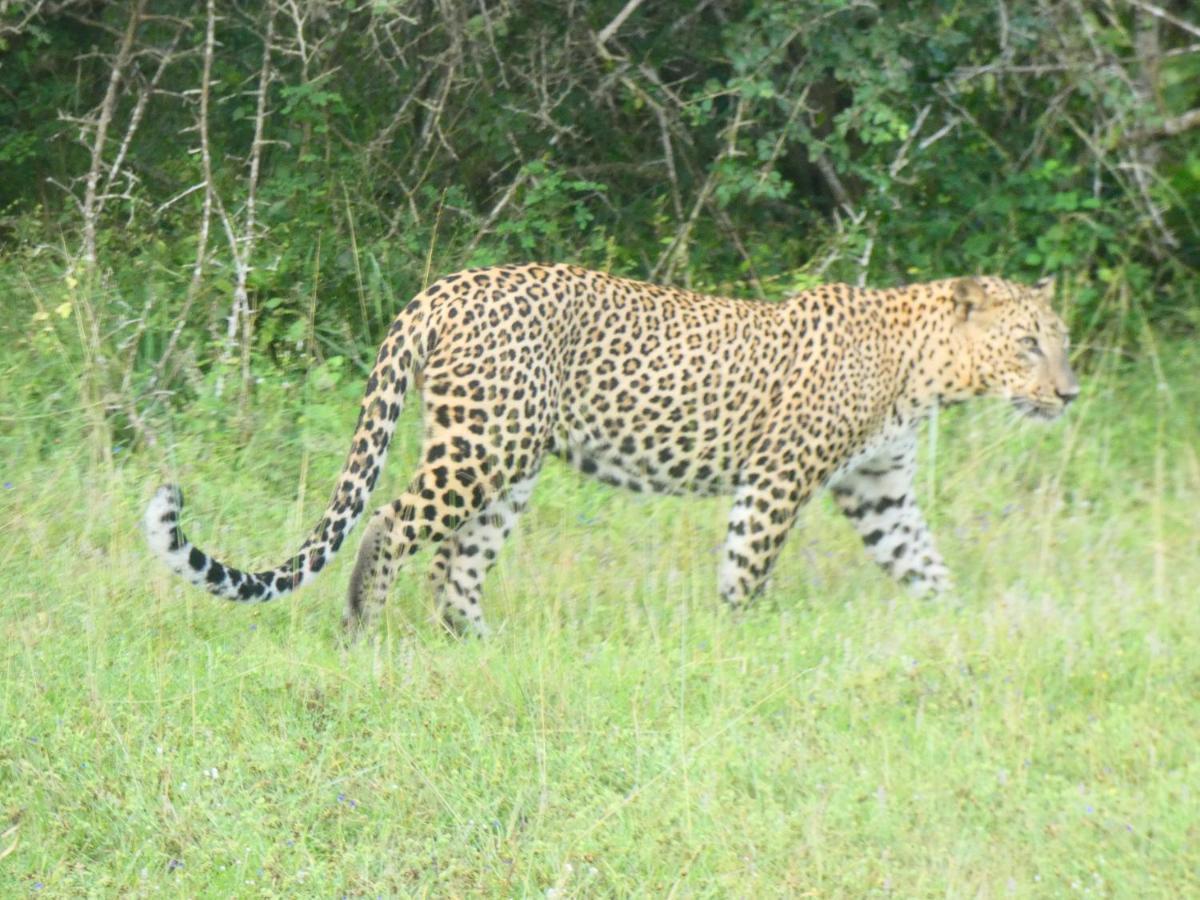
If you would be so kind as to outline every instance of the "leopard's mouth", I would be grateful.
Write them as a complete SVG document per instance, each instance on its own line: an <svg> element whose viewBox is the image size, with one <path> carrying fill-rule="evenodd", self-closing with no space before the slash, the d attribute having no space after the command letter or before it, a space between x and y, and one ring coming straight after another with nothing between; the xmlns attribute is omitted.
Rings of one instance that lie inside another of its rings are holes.
<svg viewBox="0 0 1200 900"><path fill-rule="evenodd" d="M1052 421L1061 416L1065 409L1065 404L1060 402L1054 402L1036 401L1025 398L1015 398L1011 401L1015 409L1025 417L1041 421Z"/></svg>

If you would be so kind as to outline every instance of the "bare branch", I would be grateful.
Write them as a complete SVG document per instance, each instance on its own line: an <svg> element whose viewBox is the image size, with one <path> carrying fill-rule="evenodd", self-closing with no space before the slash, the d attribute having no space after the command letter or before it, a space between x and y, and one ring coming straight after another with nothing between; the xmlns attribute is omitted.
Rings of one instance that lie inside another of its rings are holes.
<svg viewBox="0 0 1200 900"><path fill-rule="evenodd" d="M908 163L908 154L915 139L922 127L932 108L931 104L926 104L920 111L913 125L909 128L906 136L889 167L889 176L895 178Z"/></svg>
<svg viewBox="0 0 1200 900"><path fill-rule="evenodd" d="M231 219L222 206L218 206L233 261L235 272L233 300L227 320L224 357L226 362L231 361L239 329L242 333L242 372L244 389L249 376L248 359L248 346L250 335L250 309L248 291L248 279L252 268L251 261L256 241L256 203L262 151L268 89L274 76L271 61L276 9L272 3L266 15L266 32L263 38L263 51L259 75L253 136L250 151L249 167L242 233L238 236ZM219 377L216 390L219 396L222 385Z"/></svg>
<svg viewBox="0 0 1200 900"><path fill-rule="evenodd" d="M528 178L528 173L523 167L489 213L482 225L478 228L475 235L464 250L462 255L467 258L478 246L481 241L489 232L503 211L511 201L520 187Z"/></svg>
<svg viewBox="0 0 1200 900"><path fill-rule="evenodd" d="M917 145L919 151L923 151L933 144L944 137L958 125L958 119L952 116L942 128L925 138Z"/></svg>
<svg viewBox="0 0 1200 900"><path fill-rule="evenodd" d="M130 146L143 117L147 103L155 91L167 66L174 60L173 53L176 48L186 26L182 24L177 30L167 50L160 54L159 63L149 83L139 94L129 118L126 130L116 156L110 166L104 189L107 194L120 173Z"/></svg>
<svg viewBox="0 0 1200 900"><path fill-rule="evenodd" d="M674 152L670 132L670 127L664 110L656 103L653 107L660 129L660 139L663 147L664 159L669 178L673 208L677 219L682 219L683 211L680 187L675 163Z"/></svg>
<svg viewBox="0 0 1200 900"><path fill-rule="evenodd" d="M733 120L727 128L725 135L725 145L710 165L707 176L694 202L689 216L681 225L672 241L660 256L651 273L651 279L661 278L670 281L686 253L691 234L700 212L708 202L710 196L715 188L720 165L724 160L737 155L737 136L744 122L746 99L744 94L739 96L738 103L734 111ZM690 284L690 270L684 269L685 284Z"/></svg>
<svg viewBox="0 0 1200 900"><path fill-rule="evenodd" d="M103 156L108 132L115 108L120 84L131 57L133 44L142 15L145 0L136 0L130 14L116 57L113 62L105 95L100 107L92 142L90 167L86 178L83 204L83 243L81 254L84 263L89 269L94 267L96 262L96 230L102 202L96 197L104 164Z"/></svg>
<svg viewBox="0 0 1200 900"><path fill-rule="evenodd" d="M215 198L208 124L211 88L211 77L215 43L215 17L214 0L207 0L205 32L202 55L201 85L198 90L199 106L196 125L199 141L199 151L201 159L202 181L164 204L160 211L188 194L200 189L204 191L200 221L198 227L196 254L184 303L178 314L175 326L149 380L151 389L158 383L184 329L189 313L199 294L206 258Z"/></svg>
<svg viewBox="0 0 1200 900"><path fill-rule="evenodd" d="M844 186L832 165L823 153L815 157L814 163L821 175L826 182L839 206L847 209L852 208L853 204L848 192Z"/></svg>
<svg viewBox="0 0 1200 900"><path fill-rule="evenodd" d="M1194 109L1179 115L1169 117L1159 122L1128 133L1123 137L1123 143L1134 144L1156 139L1176 136L1184 132L1200 126L1200 109Z"/></svg>
<svg viewBox="0 0 1200 900"><path fill-rule="evenodd" d="M645 0L629 0L625 5L609 23L596 36L597 43L601 46L607 43L629 17Z"/></svg>
<svg viewBox="0 0 1200 900"><path fill-rule="evenodd" d="M20 35L31 21L40 15L45 4L45 0L37 0L31 3L19 20L15 23L7 24L0 22L0 38L6 38L12 36ZM0 10L7 12L7 3L0 5Z"/></svg>
<svg viewBox="0 0 1200 900"><path fill-rule="evenodd" d="M1200 26L1195 25L1174 15L1161 7L1143 0L1127 0L1131 5L1153 16L1171 24L1196 37L1200 37Z"/></svg>

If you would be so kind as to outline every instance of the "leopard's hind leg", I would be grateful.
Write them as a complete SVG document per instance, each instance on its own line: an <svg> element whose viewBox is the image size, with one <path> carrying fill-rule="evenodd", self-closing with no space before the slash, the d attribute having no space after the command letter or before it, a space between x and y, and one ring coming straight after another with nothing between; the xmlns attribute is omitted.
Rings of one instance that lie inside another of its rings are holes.
<svg viewBox="0 0 1200 900"><path fill-rule="evenodd" d="M453 538L442 543L431 566L430 577L437 611L443 623L454 633L486 636L488 630L482 615L481 602L482 584L530 497L536 482L536 473L512 483L506 492L491 503L478 515L460 528Z"/></svg>
<svg viewBox="0 0 1200 900"><path fill-rule="evenodd" d="M484 454L480 454L481 462L474 462L474 454L464 454L454 460L462 467L458 471L473 485L467 489L451 487L445 472L447 467L424 462L399 498L375 511L367 524L350 583L344 620L346 627L353 631L369 631L378 619L398 570L406 558L417 553L423 545L436 544L455 535L459 528L479 516L502 492L493 483L493 476L502 483L502 473L488 473Z"/></svg>

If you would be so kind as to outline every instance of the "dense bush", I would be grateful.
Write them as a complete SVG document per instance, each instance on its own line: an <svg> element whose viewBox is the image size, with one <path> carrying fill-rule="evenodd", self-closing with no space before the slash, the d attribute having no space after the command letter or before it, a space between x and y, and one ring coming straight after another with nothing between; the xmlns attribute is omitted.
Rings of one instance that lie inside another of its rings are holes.
<svg viewBox="0 0 1200 900"><path fill-rule="evenodd" d="M3 4L0 92L4 282L21 313L3 325L29 341L29 321L79 332L90 358L92 400L135 421L160 394L212 380L218 393L228 371L282 370L315 360L365 361L384 321L428 278L466 264L535 258L574 261L634 275L767 298L833 278L885 284L966 272L1064 276L1079 329L1106 328L1128 340L1148 321L1167 327L1194 327L1200 239L1200 25L1184 2L870 2L866 0L717 0L695 3L380 0L194 4L161 0L28 2Z"/></svg>

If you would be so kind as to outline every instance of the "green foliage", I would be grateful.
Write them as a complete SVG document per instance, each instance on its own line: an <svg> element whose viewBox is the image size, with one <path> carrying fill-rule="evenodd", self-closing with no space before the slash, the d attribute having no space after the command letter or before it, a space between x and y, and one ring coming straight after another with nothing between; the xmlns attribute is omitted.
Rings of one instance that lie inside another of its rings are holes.
<svg viewBox="0 0 1200 900"><path fill-rule="evenodd" d="M542 161L535 161L522 168L521 187L514 211L495 228L498 241L485 250L477 253L469 260L472 265L483 265L506 260L536 258L540 253L548 260L596 257L603 253L605 238L603 231L592 226L597 217L586 200L605 191L605 184L574 178Z"/></svg>
<svg viewBox="0 0 1200 900"><path fill-rule="evenodd" d="M1 262L25 318L37 311L33 293L77 276L88 294L88 357L122 362L91 375L111 414L125 420L159 404L164 389L186 404L217 369L248 353L257 378L342 357L349 375L361 371L392 314L433 277L469 264L554 259L769 298L831 278L881 285L985 270L1025 279L1058 273L1077 325L1135 342L1145 320L1165 329L1193 329L1200 306L1200 128L1167 129L1200 104L1200 54L1171 22L1087 1L1077 12L1028 3L870 4L828 0L642 4L600 48L595 39L625 4L317 4L300 20L276 3L245 4L217 18L206 127L212 164L211 194L206 193L199 124L206 28L205 6L173 0L139 21L118 81L98 169L94 263L82 259L85 198L96 128L132 3L6 5L0 70ZM236 248L248 248L244 277L249 316L230 336L227 321L240 285ZM253 144L262 89L262 144Z"/></svg>

